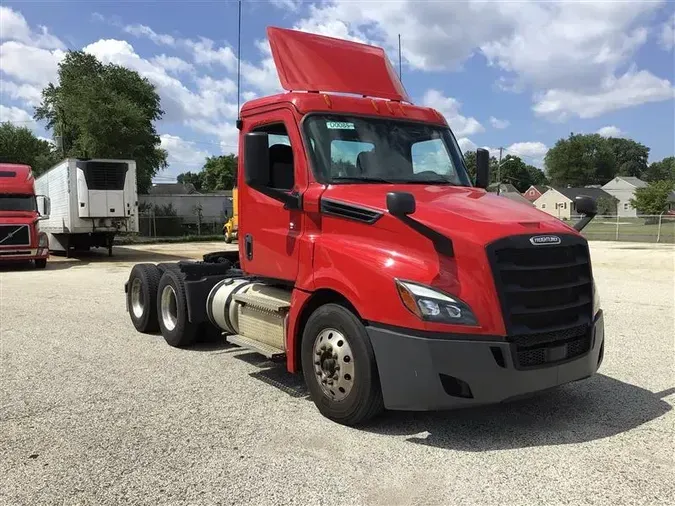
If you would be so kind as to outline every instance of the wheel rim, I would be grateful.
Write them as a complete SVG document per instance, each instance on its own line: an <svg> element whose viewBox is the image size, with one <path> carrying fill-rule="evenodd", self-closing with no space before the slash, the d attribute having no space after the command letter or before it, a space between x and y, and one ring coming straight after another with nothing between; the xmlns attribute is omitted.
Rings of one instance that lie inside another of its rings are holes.
<svg viewBox="0 0 675 506"><path fill-rule="evenodd" d="M171 285L167 285L162 289L161 300L161 316L163 325L168 331L172 331L176 327L177 321L177 304L176 293L174 289Z"/></svg>
<svg viewBox="0 0 675 506"><path fill-rule="evenodd" d="M135 278L132 283L131 290L131 306L133 314L137 318L141 318L144 312L145 302L143 293L142 288L142 282L140 278Z"/></svg>
<svg viewBox="0 0 675 506"><path fill-rule="evenodd" d="M340 401L348 396L353 386L355 380L354 373L354 359L349 340L339 331L333 328L324 330L317 335L313 346L314 353L313 358L314 370L320 386L325 394L335 401Z"/></svg>

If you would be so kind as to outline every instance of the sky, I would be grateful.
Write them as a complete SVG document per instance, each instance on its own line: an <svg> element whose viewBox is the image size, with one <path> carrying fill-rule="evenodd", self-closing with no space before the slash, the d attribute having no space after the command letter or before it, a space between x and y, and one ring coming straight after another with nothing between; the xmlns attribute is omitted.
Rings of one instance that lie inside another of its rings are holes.
<svg viewBox="0 0 675 506"><path fill-rule="evenodd" d="M522 157L526 162L541 167L547 150L570 133L594 133L632 138L650 147L650 162L675 154L675 3L666 1L539 2L521 1L387 1L384 5L366 0L242 0L241 101L282 91L266 40L266 26L280 26L383 46L398 69L398 38L401 34L402 81L414 103L435 107L446 117L463 150L485 147ZM155 83L166 115L156 124L171 165L156 176L156 182L171 182L180 172L200 170L206 157L237 151L237 30L238 8L236 1L119 0L115 1L4 1L0 7L0 119L29 127L40 137L52 137L32 116L43 86L56 81L58 64L67 50L85 50L103 61L126 65Z"/></svg>

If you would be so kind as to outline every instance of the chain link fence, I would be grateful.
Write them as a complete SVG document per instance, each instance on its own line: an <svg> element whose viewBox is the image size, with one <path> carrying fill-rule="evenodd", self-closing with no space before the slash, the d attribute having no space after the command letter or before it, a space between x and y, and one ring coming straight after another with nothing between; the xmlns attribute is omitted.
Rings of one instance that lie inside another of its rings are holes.
<svg viewBox="0 0 675 506"><path fill-rule="evenodd" d="M641 216L636 218L615 216L598 215L583 229L582 234L589 240L618 241L654 243L675 243L675 215L664 215L657 215ZM573 218L568 223L572 224L577 220Z"/></svg>

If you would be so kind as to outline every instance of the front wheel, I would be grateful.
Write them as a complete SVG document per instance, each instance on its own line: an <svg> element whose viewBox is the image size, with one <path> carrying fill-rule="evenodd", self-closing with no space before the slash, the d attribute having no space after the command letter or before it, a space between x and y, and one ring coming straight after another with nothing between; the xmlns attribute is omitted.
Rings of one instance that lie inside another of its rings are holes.
<svg viewBox="0 0 675 506"><path fill-rule="evenodd" d="M327 304L320 307L312 313L304 329L301 348L303 374L312 399L320 412L328 418L343 425L354 426L368 421L383 411L383 399L373 350L364 326L356 316L346 308L338 304Z"/></svg>

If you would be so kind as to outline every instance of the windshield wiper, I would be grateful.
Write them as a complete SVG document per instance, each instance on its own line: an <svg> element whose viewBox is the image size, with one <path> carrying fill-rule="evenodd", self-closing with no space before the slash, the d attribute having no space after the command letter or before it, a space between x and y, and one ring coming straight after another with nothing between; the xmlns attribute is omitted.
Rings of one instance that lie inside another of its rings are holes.
<svg viewBox="0 0 675 506"><path fill-rule="evenodd" d="M394 184L401 181L395 181L377 177L357 177L339 176L331 178L332 181L341 181L358 182L362 182L366 183L370 182L374 182Z"/></svg>

